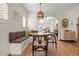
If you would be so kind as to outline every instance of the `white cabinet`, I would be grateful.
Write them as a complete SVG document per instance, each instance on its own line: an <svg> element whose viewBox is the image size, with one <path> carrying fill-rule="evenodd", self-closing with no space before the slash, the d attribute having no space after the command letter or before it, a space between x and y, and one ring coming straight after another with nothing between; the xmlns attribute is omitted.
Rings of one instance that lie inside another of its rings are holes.
<svg viewBox="0 0 79 59"><path fill-rule="evenodd" d="M64 33L64 40L72 40L76 41L76 32L74 31L65 30Z"/></svg>

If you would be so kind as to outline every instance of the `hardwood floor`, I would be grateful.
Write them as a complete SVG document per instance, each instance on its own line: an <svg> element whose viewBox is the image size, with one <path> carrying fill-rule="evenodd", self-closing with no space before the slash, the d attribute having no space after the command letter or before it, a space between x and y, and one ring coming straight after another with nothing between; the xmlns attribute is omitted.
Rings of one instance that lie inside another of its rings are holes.
<svg viewBox="0 0 79 59"><path fill-rule="evenodd" d="M48 56L78 56L79 54L79 43L74 42L70 42L58 41L57 44L57 49L55 48L54 43L49 43L48 48ZM32 56L32 44L30 43L27 48L23 51L22 56ZM45 56L45 52L43 51L35 51L35 56Z"/></svg>

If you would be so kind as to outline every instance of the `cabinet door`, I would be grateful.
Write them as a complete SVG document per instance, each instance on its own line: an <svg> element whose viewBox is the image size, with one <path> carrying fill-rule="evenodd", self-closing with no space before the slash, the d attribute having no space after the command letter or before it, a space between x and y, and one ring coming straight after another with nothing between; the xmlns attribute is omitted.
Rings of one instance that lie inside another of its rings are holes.
<svg viewBox="0 0 79 59"><path fill-rule="evenodd" d="M77 32L79 32L79 26L77 26Z"/></svg>
<svg viewBox="0 0 79 59"><path fill-rule="evenodd" d="M76 32L74 31L65 31L64 34L64 40L74 40L75 42L76 38ZM78 35L78 37L79 37L79 36Z"/></svg>
<svg viewBox="0 0 79 59"><path fill-rule="evenodd" d="M70 38L70 32L68 31L69 32L64 32L64 40L69 40Z"/></svg>
<svg viewBox="0 0 79 59"><path fill-rule="evenodd" d="M79 42L79 31L77 34L77 39Z"/></svg>
<svg viewBox="0 0 79 59"><path fill-rule="evenodd" d="M71 40L76 40L76 33L75 32L71 32Z"/></svg>
<svg viewBox="0 0 79 59"><path fill-rule="evenodd" d="M79 24L77 24L77 39L79 42Z"/></svg>

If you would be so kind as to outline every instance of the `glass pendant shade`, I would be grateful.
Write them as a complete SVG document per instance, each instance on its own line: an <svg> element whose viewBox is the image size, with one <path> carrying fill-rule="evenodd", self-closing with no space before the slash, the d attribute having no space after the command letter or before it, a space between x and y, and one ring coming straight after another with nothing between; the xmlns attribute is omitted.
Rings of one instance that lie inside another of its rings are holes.
<svg viewBox="0 0 79 59"><path fill-rule="evenodd" d="M37 19L39 20L44 19L44 13L41 11L40 10L37 14Z"/></svg>
<svg viewBox="0 0 79 59"><path fill-rule="evenodd" d="M41 3L40 5L40 11L37 12L37 19L40 20L44 19L44 13L45 12L41 11Z"/></svg>

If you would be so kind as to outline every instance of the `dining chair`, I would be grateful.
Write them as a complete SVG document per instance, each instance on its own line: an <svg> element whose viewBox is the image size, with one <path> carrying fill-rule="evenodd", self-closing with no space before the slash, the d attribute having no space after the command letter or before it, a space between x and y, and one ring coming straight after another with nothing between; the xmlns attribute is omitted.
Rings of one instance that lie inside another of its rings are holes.
<svg viewBox="0 0 79 59"><path fill-rule="evenodd" d="M52 33L51 36L49 36L47 37L48 41L48 43L55 43L55 47L57 48L57 37L56 33Z"/></svg>

